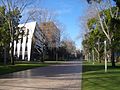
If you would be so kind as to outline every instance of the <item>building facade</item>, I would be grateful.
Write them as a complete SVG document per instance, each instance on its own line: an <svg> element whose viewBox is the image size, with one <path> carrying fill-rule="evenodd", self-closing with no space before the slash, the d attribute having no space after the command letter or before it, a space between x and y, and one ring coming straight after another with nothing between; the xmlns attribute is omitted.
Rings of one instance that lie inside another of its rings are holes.
<svg viewBox="0 0 120 90"><path fill-rule="evenodd" d="M57 27L53 22L44 22L46 23L42 23L40 24L40 28L45 35L46 38L48 42L48 47L55 48L53 47L58 48L60 44L60 31Z"/></svg>
<svg viewBox="0 0 120 90"><path fill-rule="evenodd" d="M45 40L45 36L40 29L37 23L35 22L31 22L29 23L21 24L18 26L24 33L23 35L19 35L18 39L19 37L18 41L14 41L14 55L18 58L24 60L26 60L31 61L29 60L34 59L38 57L42 57L43 49L44 49L44 45L46 38Z"/></svg>
<svg viewBox="0 0 120 90"><path fill-rule="evenodd" d="M58 58L58 49L60 45L60 31L57 27L53 22L44 22L46 23L41 23L40 26L40 28L45 35L45 36L47 40L48 55L49 59L55 60L53 59L57 60Z"/></svg>

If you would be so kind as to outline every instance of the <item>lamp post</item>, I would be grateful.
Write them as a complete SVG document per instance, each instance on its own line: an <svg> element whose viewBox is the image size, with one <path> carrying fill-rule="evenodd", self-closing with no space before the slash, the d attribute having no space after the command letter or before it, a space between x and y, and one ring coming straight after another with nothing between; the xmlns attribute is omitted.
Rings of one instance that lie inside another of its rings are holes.
<svg viewBox="0 0 120 90"><path fill-rule="evenodd" d="M94 48L92 51L93 63L93 65L95 61L94 52Z"/></svg>
<svg viewBox="0 0 120 90"><path fill-rule="evenodd" d="M106 43L106 39L104 42L104 68L106 73L107 71L107 55L106 46L107 48ZM100 45L98 43L96 44ZM98 47L99 50L99 45ZM101 43L102 43L102 42L101 41Z"/></svg>
<svg viewBox="0 0 120 90"><path fill-rule="evenodd" d="M106 41L104 41L104 48L105 60L105 72L107 72L107 59L106 54L107 56L106 51Z"/></svg>

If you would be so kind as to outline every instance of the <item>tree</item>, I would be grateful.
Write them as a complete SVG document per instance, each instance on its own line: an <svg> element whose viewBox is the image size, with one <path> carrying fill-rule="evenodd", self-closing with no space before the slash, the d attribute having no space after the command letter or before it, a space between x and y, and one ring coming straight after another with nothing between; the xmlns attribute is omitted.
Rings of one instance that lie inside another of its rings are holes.
<svg viewBox="0 0 120 90"><path fill-rule="evenodd" d="M96 54L97 53L98 54L94 56L98 56L94 58L96 58L97 61L98 59L98 62L101 62L100 57L102 55L101 50L103 50L103 43L106 38L103 32L101 32L101 27L100 27L98 19L95 17L90 19L89 19L87 24L89 31L89 33L84 36L88 35L86 36L88 37L84 39L83 44L83 45L85 49L85 45L84 44L86 43L84 43L87 39L87 44L86 45L90 45L88 46L89 48L88 52L89 51L88 53L92 53L93 49L96 53L93 53Z"/></svg>
<svg viewBox="0 0 120 90"><path fill-rule="evenodd" d="M61 43L60 50L62 53L61 54L63 55L60 55L64 57L62 58L70 59L72 56L72 54L73 56L76 50L75 44L72 40L66 39L67 40L62 40ZM63 52L64 52L64 53L63 54Z"/></svg>
<svg viewBox="0 0 120 90"><path fill-rule="evenodd" d="M118 13L118 9L116 9L112 8L110 0L102 1L104 0L86 0L89 2L87 3L93 4L93 5L96 9L97 13L98 11L98 16L101 28L101 29L107 38L108 40L106 41L108 41L111 53L111 58L112 66L115 67L115 58L114 54L115 52L113 47L112 49L114 41L113 37L114 35L113 30L115 29L111 30L110 29L109 23L111 22L112 18L116 17L117 12L116 14L117 11ZM108 9L104 8L103 8L101 13L99 9L101 9L100 4L101 6L101 2L107 2L107 4L109 8ZM99 8L98 6L99 3Z"/></svg>
<svg viewBox="0 0 120 90"><path fill-rule="evenodd" d="M63 35L65 29L65 25L58 20L57 21L57 16L58 18L59 14L52 10L40 8L39 9L37 8L38 9L34 8L32 10L31 8L28 12L28 13L30 17L29 21L30 20L33 20L38 22L39 26L42 22L43 23L53 22L60 31L60 34ZM48 27L49 27L49 26L48 25ZM52 31L51 30L51 32L52 32Z"/></svg>
<svg viewBox="0 0 120 90"><path fill-rule="evenodd" d="M7 43L8 46L11 42L10 51L11 62L14 66L14 54L13 56L14 48L14 40L16 40L17 42L19 34L24 34L22 33L21 33L18 27L19 22L21 17L21 14L24 9L28 4L27 0L22 0L20 3L19 0L1 0L0 2L5 9L5 13L4 14L1 12L0 11L1 16L5 19L5 23L7 23L8 29L7 30L9 30L8 37L5 37L9 39L10 37L10 42ZM8 31L4 31L6 32Z"/></svg>
<svg viewBox="0 0 120 90"><path fill-rule="evenodd" d="M10 32L9 32L8 23L7 24L5 18L4 17L2 17L2 15L5 15L5 7L0 7L0 12L2 13L0 14L0 19L1 21L0 21L0 47L4 47L0 49L4 51L4 64L6 64L6 58L7 58L7 55L6 55L7 54L7 49L9 44L8 44L10 42L10 38L9 38L10 37L9 34ZM1 15L1 14L3 14ZM8 37L6 38L6 37ZM9 50L8 51L9 51ZM1 55L2 56L2 55Z"/></svg>
<svg viewBox="0 0 120 90"><path fill-rule="evenodd" d="M43 22L49 22L57 20L56 19L57 13L56 15L55 11L53 11L46 9L38 8L40 9L36 8L38 9L34 8L30 10L29 9L28 13L31 17L30 16L30 20L34 20L38 22L39 24Z"/></svg>

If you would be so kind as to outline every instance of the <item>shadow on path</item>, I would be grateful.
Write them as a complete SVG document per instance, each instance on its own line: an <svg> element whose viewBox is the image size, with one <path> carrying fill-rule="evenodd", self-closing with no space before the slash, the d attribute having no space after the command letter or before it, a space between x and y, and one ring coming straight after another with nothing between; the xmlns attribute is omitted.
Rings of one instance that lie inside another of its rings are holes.
<svg viewBox="0 0 120 90"><path fill-rule="evenodd" d="M5 75L0 76L0 78L32 78L47 77L58 77L59 75L59 77L63 75L70 74L74 74L72 75L76 74L80 74L82 70L81 65L81 63L79 62L66 62L66 63L58 65L56 65L45 67L41 67L33 69L31 69L23 71L13 73Z"/></svg>

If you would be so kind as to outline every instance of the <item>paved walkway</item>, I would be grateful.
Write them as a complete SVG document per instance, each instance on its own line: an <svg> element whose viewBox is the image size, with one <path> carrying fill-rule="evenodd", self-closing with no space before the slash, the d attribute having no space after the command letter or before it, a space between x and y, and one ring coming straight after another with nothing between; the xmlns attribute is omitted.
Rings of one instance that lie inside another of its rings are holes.
<svg viewBox="0 0 120 90"><path fill-rule="evenodd" d="M81 68L81 63L77 61L72 61L74 62L67 62L60 65L55 65L46 67L42 67L34 69L27 70L14 73L6 75L0 77L0 90L82 90L80 89L81 83L81 76L80 74L82 69Z"/></svg>

